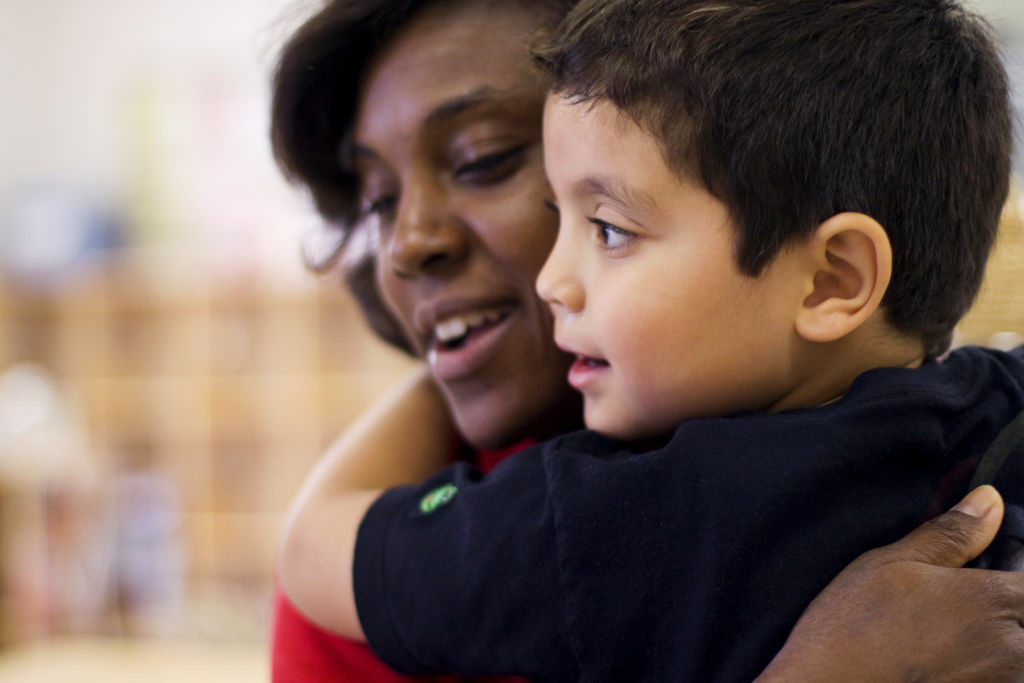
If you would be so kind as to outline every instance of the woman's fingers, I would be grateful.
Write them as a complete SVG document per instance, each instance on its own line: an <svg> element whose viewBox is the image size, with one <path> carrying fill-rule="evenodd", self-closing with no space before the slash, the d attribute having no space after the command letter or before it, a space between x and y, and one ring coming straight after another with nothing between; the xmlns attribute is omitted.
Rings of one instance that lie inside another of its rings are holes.
<svg viewBox="0 0 1024 683"><path fill-rule="evenodd" d="M1024 681L1024 573L1017 573L961 568L992 542L1004 513L1002 499L991 486L976 489L950 511L925 524L893 544L864 553L835 578L809 606L795 626L785 646L759 680L846 681L899 680L972 681Z"/></svg>
<svg viewBox="0 0 1024 683"><path fill-rule="evenodd" d="M960 567L976 557L993 541L1002 520L1004 510L1002 498L992 486L985 485L974 489L950 511L929 521L900 540L879 550L893 561L902 560L920 562L945 567Z"/></svg>

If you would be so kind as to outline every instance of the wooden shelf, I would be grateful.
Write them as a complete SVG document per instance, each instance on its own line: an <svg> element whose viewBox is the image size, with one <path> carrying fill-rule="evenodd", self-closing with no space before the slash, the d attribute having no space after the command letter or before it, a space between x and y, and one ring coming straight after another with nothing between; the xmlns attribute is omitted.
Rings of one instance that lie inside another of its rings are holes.
<svg viewBox="0 0 1024 683"><path fill-rule="evenodd" d="M371 337L355 304L338 285L319 283L311 276L305 285L279 288L259 278L218 282L184 254L135 251L112 255L104 267L79 278L67 291L25 292L0 284L0 373L20 362L35 362L47 368L65 398L76 405L96 472L114 481L122 472L145 471L169 481L179 495L187 580L199 586L224 581L270 589L272 557L282 513L322 449L372 400L412 368L412 361Z"/></svg>

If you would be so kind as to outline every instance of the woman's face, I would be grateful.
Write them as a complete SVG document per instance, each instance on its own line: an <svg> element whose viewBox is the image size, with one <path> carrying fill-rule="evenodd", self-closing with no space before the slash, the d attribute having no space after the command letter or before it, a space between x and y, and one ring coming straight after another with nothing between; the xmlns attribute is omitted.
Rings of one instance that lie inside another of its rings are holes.
<svg viewBox="0 0 1024 683"><path fill-rule="evenodd" d="M525 41L537 22L526 9L495 3L448 3L428 8L399 30L370 66L363 85L354 129L353 160L360 182L363 219L380 231L377 281L384 298L413 345L428 362L460 429L471 443L484 448L502 447L527 436L540 436L579 423L579 402L565 381L570 360L553 345L550 311L535 295L534 281L556 237L557 217L543 203L551 196L543 172L541 134L545 81L532 69Z"/></svg>

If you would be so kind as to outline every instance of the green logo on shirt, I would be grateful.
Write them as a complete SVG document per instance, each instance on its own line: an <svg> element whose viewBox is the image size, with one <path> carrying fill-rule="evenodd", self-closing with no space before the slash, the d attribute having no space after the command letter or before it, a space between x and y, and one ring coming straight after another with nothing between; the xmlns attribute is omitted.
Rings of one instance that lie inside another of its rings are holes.
<svg viewBox="0 0 1024 683"><path fill-rule="evenodd" d="M430 514L451 501L458 491L457 487L453 484L449 483L435 489L423 497L419 505L420 511L424 514Z"/></svg>

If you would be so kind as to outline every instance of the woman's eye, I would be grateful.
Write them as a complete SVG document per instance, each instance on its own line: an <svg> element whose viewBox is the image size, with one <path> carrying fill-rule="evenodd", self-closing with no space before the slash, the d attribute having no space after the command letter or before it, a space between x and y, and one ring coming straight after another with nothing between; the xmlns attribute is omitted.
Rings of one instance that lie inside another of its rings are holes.
<svg viewBox="0 0 1024 683"><path fill-rule="evenodd" d="M611 251L617 250L628 246L636 237L635 233L629 231L597 219L590 219L590 222L594 224L596 228L596 235L600 243L607 249Z"/></svg>
<svg viewBox="0 0 1024 683"><path fill-rule="evenodd" d="M485 185L500 182L513 174L519 168L526 145L521 145L497 153L485 156L457 167L454 174L459 180L473 184Z"/></svg>
<svg viewBox="0 0 1024 683"><path fill-rule="evenodd" d="M375 199L362 201L363 207L362 212L364 216L379 215L386 214L393 210L396 201L394 196L390 195Z"/></svg>

